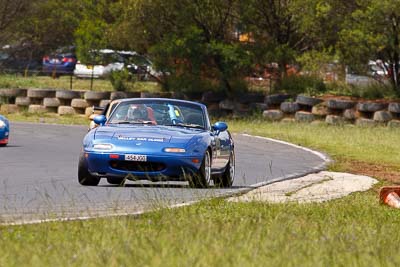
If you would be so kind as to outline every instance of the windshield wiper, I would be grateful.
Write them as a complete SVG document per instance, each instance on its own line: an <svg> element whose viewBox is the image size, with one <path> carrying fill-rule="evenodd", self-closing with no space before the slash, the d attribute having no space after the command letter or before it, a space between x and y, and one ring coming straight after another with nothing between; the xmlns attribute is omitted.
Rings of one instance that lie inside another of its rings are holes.
<svg viewBox="0 0 400 267"><path fill-rule="evenodd" d="M122 122L110 123L111 124L129 124L138 125L138 124L142 125L144 124L149 125L153 125L155 124L151 121L141 121L143 122L135 121L120 121Z"/></svg>
<svg viewBox="0 0 400 267"><path fill-rule="evenodd" d="M174 124L168 124L164 126L170 126L185 127L189 128L204 129L204 127L197 124L189 124L181 123L178 123Z"/></svg>

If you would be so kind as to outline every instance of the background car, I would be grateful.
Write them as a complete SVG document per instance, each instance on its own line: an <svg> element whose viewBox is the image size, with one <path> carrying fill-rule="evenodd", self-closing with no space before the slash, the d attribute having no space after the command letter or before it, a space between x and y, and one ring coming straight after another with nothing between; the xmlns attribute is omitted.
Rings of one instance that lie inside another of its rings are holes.
<svg viewBox="0 0 400 267"><path fill-rule="evenodd" d="M124 61L122 57L115 51L110 49L95 50L91 52L93 60L91 63L87 64L81 63L83 62L78 61L75 67L74 74L76 77L83 78L102 78L107 76L113 71L118 71L124 69Z"/></svg>
<svg viewBox="0 0 400 267"><path fill-rule="evenodd" d="M53 75L59 76L62 75L71 75L73 72L75 68L77 62L77 58L75 54L72 52L68 52L66 53L54 53L50 55L47 55L43 57L42 66L43 73Z"/></svg>
<svg viewBox="0 0 400 267"><path fill-rule="evenodd" d="M123 184L125 180L147 180L158 181L162 180L181 181L188 181L191 187L207 187L212 184L223 187L232 187L235 171L235 162L234 143L231 135L227 129L227 124L223 122L218 122L211 126L205 105L195 102L171 99L142 98L138 99L124 99L119 102L107 119L103 114L94 118L94 122L100 126L89 131L83 141L83 147L78 166L78 182L83 185L98 185L101 178L106 178L110 184Z"/></svg>
<svg viewBox="0 0 400 267"><path fill-rule="evenodd" d="M149 80L152 76L156 77L161 75L162 74L156 71L155 71L153 67L153 63L146 57L135 52L129 51L118 51L118 53L123 59L126 68L130 73L138 76L140 81L141 80Z"/></svg>
<svg viewBox="0 0 400 267"><path fill-rule="evenodd" d="M5 146L8 144L9 136L9 123L7 119L4 116L0 115L0 146Z"/></svg>

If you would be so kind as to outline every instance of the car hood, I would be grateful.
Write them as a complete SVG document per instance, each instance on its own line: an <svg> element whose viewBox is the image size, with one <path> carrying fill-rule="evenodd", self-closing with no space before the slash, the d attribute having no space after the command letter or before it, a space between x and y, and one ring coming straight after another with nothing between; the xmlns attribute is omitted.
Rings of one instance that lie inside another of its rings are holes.
<svg viewBox="0 0 400 267"><path fill-rule="evenodd" d="M138 126L122 125L124 126L106 126L98 127L94 135L94 140L108 140L114 142L123 141L133 141L157 143L167 143L182 144L186 143L194 137L204 131L203 130L182 128L165 126L142 125Z"/></svg>

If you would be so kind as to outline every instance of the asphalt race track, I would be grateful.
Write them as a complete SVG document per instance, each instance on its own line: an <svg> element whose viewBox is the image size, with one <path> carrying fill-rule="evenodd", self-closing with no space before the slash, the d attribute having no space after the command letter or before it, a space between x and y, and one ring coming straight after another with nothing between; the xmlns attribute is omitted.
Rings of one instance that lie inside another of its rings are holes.
<svg viewBox="0 0 400 267"><path fill-rule="evenodd" d="M87 127L23 123L11 123L10 144L6 147L0 147L0 223L11 222L27 222L44 219L89 217L110 214L120 214L133 213L152 208L168 205L175 205L205 198L237 192L277 180L281 180L311 172L324 167L325 160L316 154L309 151L285 144L265 139L236 134L234 135L236 155L236 176L233 188L227 189L190 189L186 183L154 183L145 181L127 182L125 187L110 185L103 178L98 187L84 187L79 184L77 178L77 165L83 137L87 131Z"/></svg>

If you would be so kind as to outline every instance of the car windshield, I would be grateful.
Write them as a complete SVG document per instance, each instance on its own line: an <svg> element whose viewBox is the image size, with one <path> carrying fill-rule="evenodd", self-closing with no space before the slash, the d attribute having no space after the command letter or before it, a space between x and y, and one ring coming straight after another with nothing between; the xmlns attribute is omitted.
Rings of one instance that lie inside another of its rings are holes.
<svg viewBox="0 0 400 267"><path fill-rule="evenodd" d="M112 113L107 123L110 124L124 124L147 125L159 125L175 127L183 127L205 129L207 126L206 121L206 117L202 109L199 105L186 102L163 100L150 100L140 100L124 101L119 104Z"/></svg>

